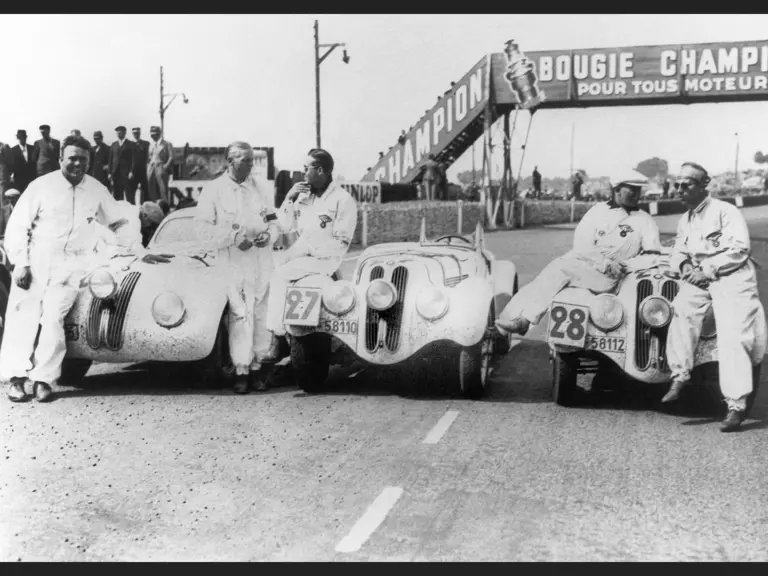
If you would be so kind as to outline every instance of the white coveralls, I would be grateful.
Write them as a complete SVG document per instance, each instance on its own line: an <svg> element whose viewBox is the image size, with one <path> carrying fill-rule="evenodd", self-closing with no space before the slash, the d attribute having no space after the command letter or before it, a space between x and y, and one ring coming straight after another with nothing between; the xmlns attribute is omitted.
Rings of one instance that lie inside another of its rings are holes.
<svg viewBox="0 0 768 576"><path fill-rule="evenodd" d="M670 261L670 268L677 271L688 259L694 267L699 267L710 280L708 287L703 289L686 282L680 282L680 290L673 303L674 314L667 335L667 357L675 381L685 381L689 379L706 312L712 305L717 331L720 388L731 409L745 409L746 397L752 392L752 366L760 364L766 351L766 322L764 310L759 297L754 265L750 260L750 243L748 227L738 208L715 198L705 198L699 206L683 215L678 225L676 241Z"/></svg>
<svg viewBox="0 0 768 576"><path fill-rule="evenodd" d="M595 293L610 292L620 280L605 274L610 261L625 262L637 256L642 252L661 252L661 247L658 228L652 217L646 212L639 210L628 211L605 201L591 208L580 221L575 231L573 249L546 266L533 281L522 288L507 305L500 315L500 319L509 321L521 317L525 318L533 325L537 324L547 311L554 297L567 286L586 288Z"/></svg>
<svg viewBox="0 0 768 576"><path fill-rule="evenodd" d="M208 249L217 251L217 262L225 276L229 305L227 322L229 338L230 355L238 375L246 375L251 370L261 369L257 359L270 347L271 338L266 328L266 294L274 267L271 248L278 234L278 227L275 220L265 221L266 215L275 213L271 191L267 181L250 176L240 184L236 182L226 173L206 185L199 198L196 210L195 225L198 236ZM254 246L244 252L236 246L246 238L253 241L260 233L270 231L271 238L268 245L261 248Z"/></svg>
<svg viewBox="0 0 768 576"><path fill-rule="evenodd" d="M34 180L19 200L11 215L6 232L5 245L10 261L15 265L14 282L10 291L4 336L0 354L0 378L23 377L50 384L59 378L66 349L64 319L72 307L80 289L80 283L106 256L94 253L105 231L100 228L129 217L123 207L97 179L87 175L75 187L57 170ZM143 256L147 251L141 246L140 235L130 234L115 239L133 254ZM30 266L32 277L31 286L26 291L15 284L15 279L24 266ZM34 345L39 324L40 330L38 345ZM128 225L135 231L136 221Z"/></svg>
<svg viewBox="0 0 768 576"><path fill-rule="evenodd" d="M286 333L283 321L286 289L291 282L313 274L331 275L339 269L352 241L357 223L357 208L355 199L337 183L332 182L322 195L301 193L294 202L284 201L278 213L281 226L285 232L298 231L298 240L284 253L284 262L275 271L270 282L267 328L279 337Z"/></svg>

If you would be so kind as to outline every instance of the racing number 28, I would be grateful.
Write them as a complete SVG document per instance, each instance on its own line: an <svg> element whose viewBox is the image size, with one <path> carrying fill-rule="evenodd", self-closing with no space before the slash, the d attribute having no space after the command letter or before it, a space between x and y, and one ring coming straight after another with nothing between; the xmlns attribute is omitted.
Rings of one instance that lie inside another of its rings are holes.
<svg viewBox="0 0 768 576"><path fill-rule="evenodd" d="M554 306L551 311L551 316L553 324L550 334L556 338L563 338L567 335L570 340L578 341L584 336L586 315L582 309L576 308L571 309L569 314L563 306ZM570 322L564 334L560 329L567 317Z"/></svg>
<svg viewBox="0 0 768 576"><path fill-rule="evenodd" d="M309 302L305 308L304 312L301 316L295 312L298 305L302 300L303 295L301 291L297 290L290 290L286 297L288 308L285 314L285 318L289 320L297 320L299 319L306 320L309 316L319 298L319 293L315 291L308 292Z"/></svg>

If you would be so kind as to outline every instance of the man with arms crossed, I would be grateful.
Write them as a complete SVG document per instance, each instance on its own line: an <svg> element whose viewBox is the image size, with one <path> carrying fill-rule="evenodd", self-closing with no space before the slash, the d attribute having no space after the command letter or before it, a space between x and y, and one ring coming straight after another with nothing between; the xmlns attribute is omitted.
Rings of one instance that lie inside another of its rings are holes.
<svg viewBox="0 0 768 576"><path fill-rule="evenodd" d="M750 237L745 220L737 207L709 196L706 186L710 181L707 171L698 164L690 162L683 164L674 187L689 210L679 221L676 240L670 262L670 272L681 276L680 290L673 302L674 315L670 323L667 339L667 355L674 382L663 401L668 402L678 398L681 390L689 381L705 314L712 306L717 330L717 337L720 387L728 407L728 413L720 428L724 432L737 431L746 416L747 400L753 389L753 368L760 365L766 350L767 335L765 313L759 297L755 268L750 258Z"/></svg>

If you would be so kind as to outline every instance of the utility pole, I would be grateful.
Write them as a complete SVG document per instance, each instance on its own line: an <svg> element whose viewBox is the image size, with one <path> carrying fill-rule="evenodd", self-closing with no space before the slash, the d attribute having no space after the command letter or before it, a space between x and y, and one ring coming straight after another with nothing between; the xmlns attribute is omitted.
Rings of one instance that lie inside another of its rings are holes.
<svg viewBox="0 0 768 576"><path fill-rule="evenodd" d="M320 65L325 59L335 48L340 46L345 47L345 43L319 44L319 25L316 19L314 23L315 79L316 124L316 147L321 148L321 124L320 101ZM350 58L347 53L346 48L343 51L342 59L345 64L349 62ZM320 57L320 48L330 48Z"/></svg>
<svg viewBox="0 0 768 576"><path fill-rule="evenodd" d="M735 184L738 185L739 183L738 165L739 145L739 133L737 132L735 134L736 138L736 142L735 165L734 170Z"/></svg>
<svg viewBox="0 0 768 576"><path fill-rule="evenodd" d="M189 101L184 93L180 93L164 94L164 87L163 68L161 65L160 70L160 105L159 109L161 130L164 138L165 134L164 129L164 117L165 113L177 96L181 95L186 105ZM166 106L164 103L164 97L172 97Z"/></svg>

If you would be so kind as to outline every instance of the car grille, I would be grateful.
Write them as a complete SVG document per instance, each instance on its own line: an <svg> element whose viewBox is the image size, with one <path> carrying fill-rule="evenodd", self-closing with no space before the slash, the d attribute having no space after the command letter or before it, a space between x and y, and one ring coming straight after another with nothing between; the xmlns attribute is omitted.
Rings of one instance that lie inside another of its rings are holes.
<svg viewBox="0 0 768 576"><path fill-rule="evenodd" d="M663 371L668 371L668 366L666 356L666 339L669 325L659 329L649 327L643 323L640 317L640 306L643 300L654 293L653 283L649 280L643 279L637 284L636 319L635 362L638 370L647 370L651 363L651 351L654 341L658 343L656 349L658 350L659 362L658 368ZM675 281L669 280L662 284L661 291L661 296L671 302L678 292L678 286Z"/></svg>
<svg viewBox="0 0 768 576"><path fill-rule="evenodd" d="M378 340L378 336L379 320L381 316L380 312L367 307L366 318L366 346L367 350L372 351L376 349ZM384 274L383 266L376 266L372 268L369 280L371 281L382 278Z"/></svg>
<svg viewBox="0 0 768 576"><path fill-rule="evenodd" d="M393 270L389 279L397 291L397 299L392 308L382 312L367 308L366 315L366 349L371 352L377 350L379 339L379 330L380 320L384 319L386 330L384 344L389 351L393 352L397 350L400 344L405 293L408 279L408 269L403 266L397 266ZM371 269L370 281L384 278L384 269L380 266L376 266Z"/></svg>
<svg viewBox="0 0 768 576"><path fill-rule="evenodd" d="M119 350L123 344L125 318L130 299L140 276L140 272L130 272L123 279L113 300L109 301L93 298L89 310L86 337L89 346L94 349L99 349L102 345L111 350ZM107 324L102 327L102 321Z"/></svg>

